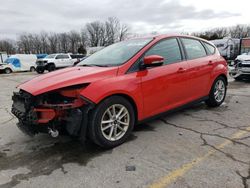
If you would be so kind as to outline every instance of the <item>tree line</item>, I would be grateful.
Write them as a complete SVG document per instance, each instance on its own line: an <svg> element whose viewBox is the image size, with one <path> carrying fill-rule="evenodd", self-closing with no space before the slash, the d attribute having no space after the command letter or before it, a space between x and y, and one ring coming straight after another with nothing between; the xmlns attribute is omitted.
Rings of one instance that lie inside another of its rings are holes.
<svg viewBox="0 0 250 188"><path fill-rule="evenodd" d="M250 25L238 25L230 27L226 27L216 28L212 29L201 32L192 33L192 35L202 38L206 39L207 40L213 40L225 38L225 37L236 38L240 39L241 38L245 38L250 37Z"/></svg>
<svg viewBox="0 0 250 188"><path fill-rule="evenodd" d="M69 32L57 33L49 32L41 32L37 34L33 33L24 33L19 36L17 41L13 40L6 39L0 40L0 51L5 51L9 54L21 53L30 54L39 54L46 53L48 54L61 52L64 53L78 53L88 46L90 47L103 46L107 46L116 42L121 41L127 38L129 33L129 27L125 24L121 23L118 19L114 17L110 17L105 21L96 21L88 23L79 31L73 30ZM237 26L216 28L200 32L188 33L184 32L184 33L202 38L209 40L221 39L225 37L238 38L245 38L250 37L250 25L235 25Z"/></svg>
<svg viewBox="0 0 250 188"><path fill-rule="evenodd" d="M88 46L91 47L103 46L107 46L116 42L124 40L127 36L129 31L129 27L125 24L121 23L118 19L114 17L110 17L105 21L96 21L88 23L79 31L72 30L72 31L60 33L49 32L31 33L24 33L20 35L16 41L14 40L6 39L0 40L0 51L4 51L10 54L20 53L31 54L41 54L45 53L48 54L61 52L62 53L78 53Z"/></svg>

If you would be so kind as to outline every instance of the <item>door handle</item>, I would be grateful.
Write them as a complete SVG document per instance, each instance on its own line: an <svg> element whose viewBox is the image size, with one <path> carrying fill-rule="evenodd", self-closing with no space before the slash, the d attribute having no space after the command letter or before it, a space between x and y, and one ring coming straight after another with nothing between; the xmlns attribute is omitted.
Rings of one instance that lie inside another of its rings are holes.
<svg viewBox="0 0 250 188"><path fill-rule="evenodd" d="M186 72L186 69L185 69L181 67L181 68L178 69L177 73L182 73Z"/></svg>
<svg viewBox="0 0 250 188"><path fill-rule="evenodd" d="M214 63L211 59L208 63L208 65L213 65Z"/></svg>

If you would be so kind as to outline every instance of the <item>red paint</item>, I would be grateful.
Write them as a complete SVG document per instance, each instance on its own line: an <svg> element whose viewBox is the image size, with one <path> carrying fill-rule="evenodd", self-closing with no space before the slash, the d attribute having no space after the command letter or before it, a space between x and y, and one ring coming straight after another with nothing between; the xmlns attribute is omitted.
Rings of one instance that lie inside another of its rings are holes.
<svg viewBox="0 0 250 188"><path fill-rule="evenodd" d="M44 93L73 85L88 83L89 85L81 90L61 91L61 95L77 97L79 101L73 107L78 107L84 104L79 97L81 95L97 104L105 98L116 94L124 95L133 100L137 108L138 116L138 120L142 120L149 117L165 111L185 104L201 97L208 96L212 84L219 75L227 76L227 65L225 60L220 56L218 51L213 55L207 56L202 58L191 60L184 60L181 62L147 69L130 73L126 73L129 69L148 49L161 40L171 37L183 37L180 35L162 35L156 37L146 46L132 58L124 64L118 67L76 67L63 69L37 77L19 86L19 88L24 90L35 96ZM189 36L184 37L195 38Z"/></svg>
<svg viewBox="0 0 250 188"><path fill-rule="evenodd" d="M56 112L52 109L34 109L34 112L36 112L38 120L37 123L41 124L45 124L47 123L56 117Z"/></svg>
<svg viewBox="0 0 250 188"><path fill-rule="evenodd" d="M156 63L165 61L164 60L164 58L158 55L150 55L152 56L148 56L144 58L144 64L146 65L150 65Z"/></svg>

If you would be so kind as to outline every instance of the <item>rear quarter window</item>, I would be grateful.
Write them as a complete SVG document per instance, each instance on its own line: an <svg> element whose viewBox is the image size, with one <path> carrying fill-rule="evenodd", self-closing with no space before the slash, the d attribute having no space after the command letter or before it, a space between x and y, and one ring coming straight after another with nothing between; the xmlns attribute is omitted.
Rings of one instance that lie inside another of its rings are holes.
<svg viewBox="0 0 250 188"><path fill-rule="evenodd" d="M199 40L186 38L183 38L181 39L185 49L187 56L187 57L189 60L193 59L202 58L200 57L205 57L207 54L205 49Z"/></svg>
<svg viewBox="0 0 250 188"><path fill-rule="evenodd" d="M203 43L207 50L208 55L211 55L215 53L215 47L210 44L209 44L205 42L203 42Z"/></svg>

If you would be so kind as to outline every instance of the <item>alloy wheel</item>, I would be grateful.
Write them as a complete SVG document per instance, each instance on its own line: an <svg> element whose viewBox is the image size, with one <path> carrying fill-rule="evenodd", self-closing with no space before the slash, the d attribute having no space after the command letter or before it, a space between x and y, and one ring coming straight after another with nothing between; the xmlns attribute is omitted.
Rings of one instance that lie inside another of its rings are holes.
<svg viewBox="0 0 250 188"><path fill-rule="evenodd" d="M225 91L226 89L225 84L222 80L218 80L215 85L214 92L214 96L216 101L219 103L224 99L225 95Z"/></svg>
<svg viewBox="0 0 250 188"><path fill-rule="evenodd" d="M122 138L126 133L129 127L130 119L130 115L128 109L123 105L119 104L115 104L111 106L104 112L104 113L101 120L101 130L102 134L107 140L112 141L116 141Z"/></svg>

